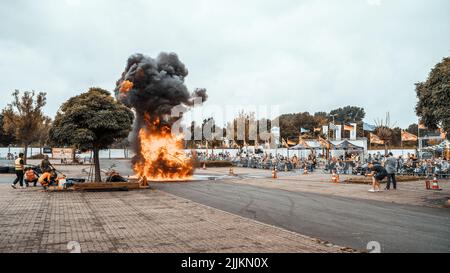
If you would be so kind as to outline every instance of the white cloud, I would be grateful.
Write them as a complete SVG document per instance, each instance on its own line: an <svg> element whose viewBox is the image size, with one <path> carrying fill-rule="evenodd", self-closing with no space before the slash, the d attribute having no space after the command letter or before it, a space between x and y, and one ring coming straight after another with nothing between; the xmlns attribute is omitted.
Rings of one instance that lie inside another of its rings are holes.
<svg viewBox="0 0 450 273"><path fill-rule="evenodd" d="M366 0L369 5L372 6L380 6L382 4L381 1L382 0Z"/></svg>
<svg viewBox="0 0 450 273"><path fill-rule="evenodd" d="M252 104L279 104L281 112L324 111L350 104L365 107L369 123L389 111L393 120L403 127L416 121L414 110L415 98L414 83L425 79L431 67L449 53L450 37L441 33L449 33L450 27L447 11L450 7L450 1L440 0L431 2L403 0L382 3L382 8L374 10L368 4L376 5L382 1L363 2L354 0L304 1L211 1L203 0L166 2L156 1L124 1L102 0L93 1L71 0L65 1L45 0L39 1L5 1L0 4L0 74L0 91L8 95L15 89L45 91L49 94L48 114L53 115L62 102L94 85L112 90L124 67L129 55L139 51L154 57L161 51L176 51L189 70L187 83L190 88L207 87L211 104L242 104L248 102ZM2 99L0 108L10 101Z"/></svg>

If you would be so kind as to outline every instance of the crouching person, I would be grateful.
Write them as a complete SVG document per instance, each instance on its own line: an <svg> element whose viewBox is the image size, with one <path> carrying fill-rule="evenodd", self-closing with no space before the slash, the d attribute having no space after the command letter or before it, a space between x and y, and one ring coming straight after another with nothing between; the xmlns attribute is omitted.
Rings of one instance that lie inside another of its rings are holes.
<svg viewBox="0 0 450 273"><path fill-rule="evenodd" d="M45 172L39 177L38 182L43 186L44 190L44 191L48 191L48 186L50 185L51 181L51 176L52 176L51 172L47 171L49 172Z"/></svg>
<svg viewBox="0 0 450 273"><path fill-rule="evenodd" d="M38 181L38 174L30 167L28 167L25 172L25 183L27 188L31 182L32 183L35 188Z"/></svg>

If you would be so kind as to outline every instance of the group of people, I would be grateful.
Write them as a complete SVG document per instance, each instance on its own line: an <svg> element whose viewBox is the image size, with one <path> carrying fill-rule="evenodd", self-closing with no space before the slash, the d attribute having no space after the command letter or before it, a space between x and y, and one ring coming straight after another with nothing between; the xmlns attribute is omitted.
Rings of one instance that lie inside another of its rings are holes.
<svg viewBox="0 0 450 273"><path fill-rule="evenodd" d="M42 173L40 176L37 171L30 167L26 167L24 161L24 154L20 153L18 158L14 162L15 168L16 177L11 186L12 188L17 189L17 184L19 183L21 188L29 187L32 182L35 188L39 182L44 188L44 190L47 190L52 178L52 172L54 168L50 162L48 156L45 156L41 163L39 167ZM25 186L23 185L25 181Z"/></svg>

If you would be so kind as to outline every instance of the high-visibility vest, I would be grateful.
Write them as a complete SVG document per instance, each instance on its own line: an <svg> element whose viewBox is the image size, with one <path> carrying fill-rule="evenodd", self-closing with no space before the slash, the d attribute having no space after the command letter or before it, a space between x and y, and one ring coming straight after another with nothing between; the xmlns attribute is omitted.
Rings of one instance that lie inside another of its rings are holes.
<svg viewBox="0 0 450 273"><path fill-rule="evenodd" d="M35 172L32 170L28 170L27 172L26 170L25 176L27 181L32 181L36 179L37 178Z"/></svg>
<svg viewBox="0 0 450 273"><path fill-rule="evenodd" d="M17 158L15 161L15 170L18 171L22 170L22 171L24 170L23 166L24 165L19 162L23 160L22 158Z"/></svg>

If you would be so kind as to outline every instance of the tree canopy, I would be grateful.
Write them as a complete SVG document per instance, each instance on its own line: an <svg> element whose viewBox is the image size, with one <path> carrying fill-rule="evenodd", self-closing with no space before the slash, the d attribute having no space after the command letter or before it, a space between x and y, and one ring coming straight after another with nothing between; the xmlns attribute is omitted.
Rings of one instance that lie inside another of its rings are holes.
<svg viewBox="0 0 450 273"><path fill-rule="evenodd" d="M3 121L4 119L3 115L0 112L0 145L5 146L7 146L13 143L14 141L14 137L11 132L7 132L3 129L4 123Z"/></svg>
<svg viewBox="0 0 450 273"><path fill-rule="evenodd" d="M101 182L99 159L98 155L99 150L107 148L116 141L127 137L130 131L134 116L132 111L124 105L114 100L114 99L108 91L98 88L91 88L89 91L71 98L61 106L56 116L52 127L50 130L50 138L51 142L57 145L62 145L75 147L81 149L92 149L94 153L95 173L95 181Z"/></svg>
<svg viewBox="0 0 450 273"><path fill-rule="evenodd" d="M450 57L445 58L432 69L428 76L427 81L416 83L416 94L418 98L418 102L416 106L416 114L420 117L422 122L429 128L434 129L439 126L443 128L446 132L450 132Z"/></svg>
<svg viewBox="0 0 450 273"><path fill-rule="evenodd" d="M2 111L3 119L3 130L15 137L17 143L24 145L24 153L25 155L24 160L26 161L27 150L29 145L38 141L41 135L35 133L41 130L45 123L49 118L44 115L43 108L46 104L46 93L42 92L37 94L33 91L25 91L21 97L19 90L15 90L12 94L13 98L13 102L7 105L5 109Z"/></svg>
<svg viewBox="0 0 450 273"><path fill-rule="evenodd" d="M332 110L329 114L329 121L333 121L333 116L334 114L334 119L336 123L344 124L345 123L353 123L353 122L357 123L362 121L365 117L365 113L364 108L355 106L345 106L345 107Z"/></svg>

